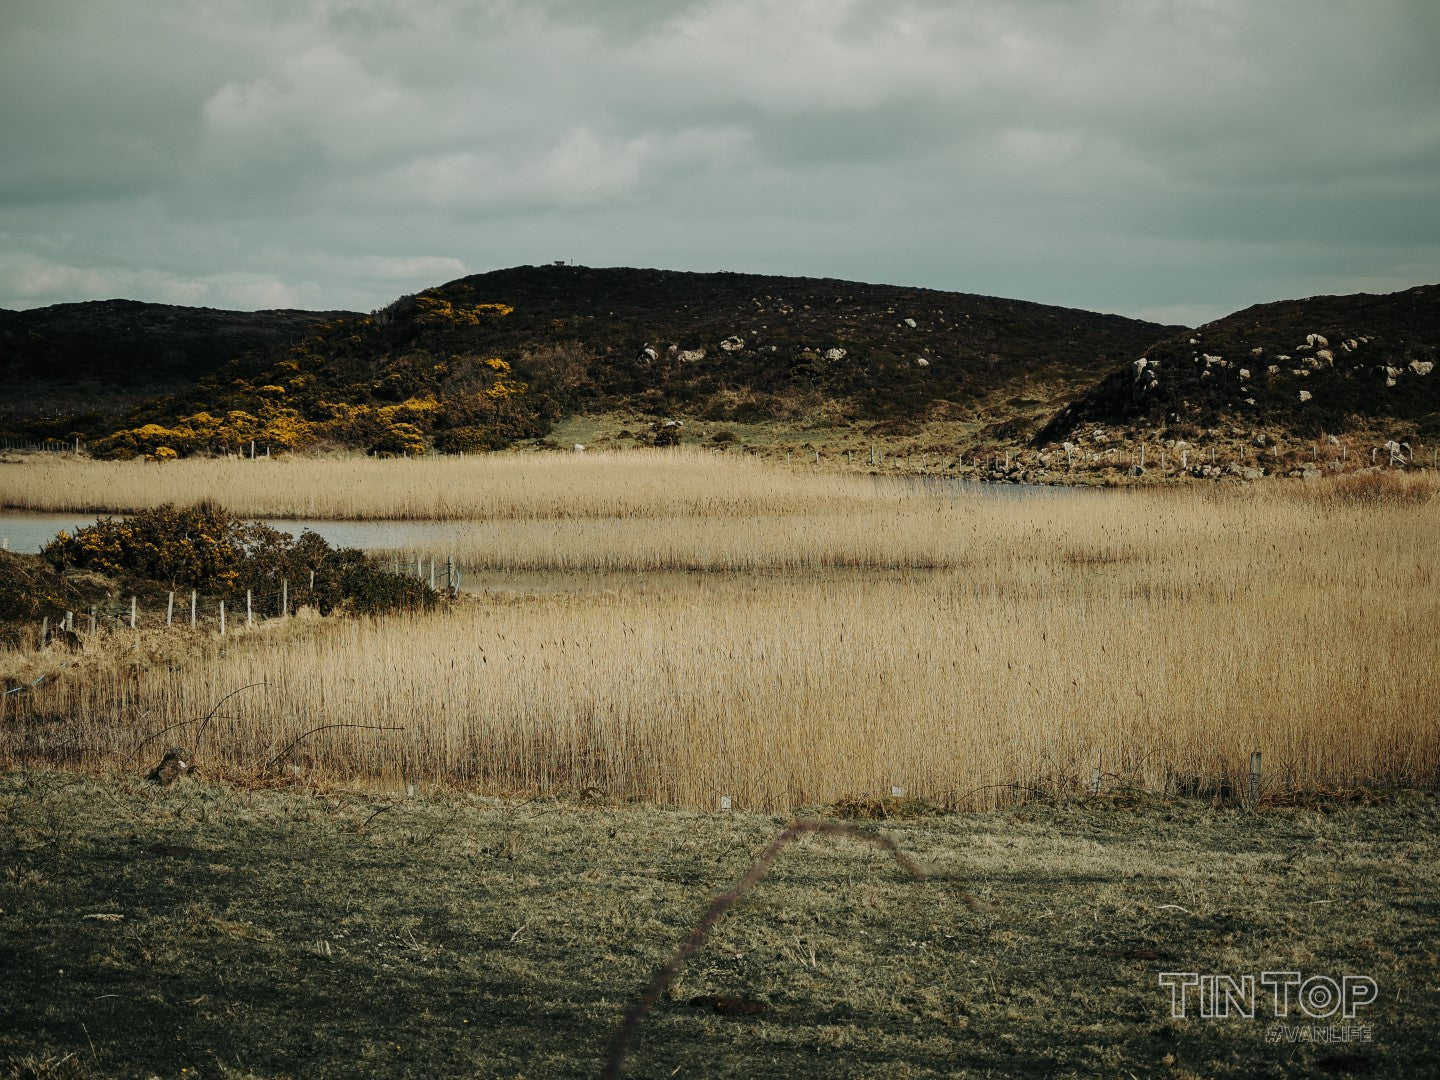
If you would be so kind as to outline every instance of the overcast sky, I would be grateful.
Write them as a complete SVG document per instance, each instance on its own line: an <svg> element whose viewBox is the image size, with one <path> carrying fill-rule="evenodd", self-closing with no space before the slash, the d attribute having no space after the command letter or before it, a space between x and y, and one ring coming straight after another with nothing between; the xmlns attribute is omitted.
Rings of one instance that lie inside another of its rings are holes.
<svg viewBox="0 0 1440 1080"><path fill-rule="evenodd" d="M1194 324L1256 302L1330 292L1389 291L1440 279L1440 4L1433 0L293 0L0 0L0 307L116 297L247 309L284 306L365 310L470 272L563 259L590 264L828 276L985 293Z"/></svg>

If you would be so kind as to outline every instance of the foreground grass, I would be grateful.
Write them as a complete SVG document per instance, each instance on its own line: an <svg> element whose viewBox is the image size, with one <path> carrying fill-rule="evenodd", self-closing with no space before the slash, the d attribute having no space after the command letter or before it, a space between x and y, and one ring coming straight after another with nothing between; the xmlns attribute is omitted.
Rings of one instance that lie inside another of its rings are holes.
<svg viewBox="0 0 1440 1080"><path fill-rule="evenodd" d="M713 895L740 876L786 819L756 815L706 815L623 806L316 790L249 791L192 780L161 790L134 780L11 771L0 778L0 1076L596 1076L622 1015ZM1427 1068L1440 1008L1435 982L1440 886L1440 812L1431 794L1406 793L1383 805L1245 811L1189 801L1033 805L987 814L882 822L882 831L933 873L916 882L878 850L849 840L802 840L723 924L641 1029L631 1058L632 1076L1331 1075L1415 1075ZM1242 974L1283 969L1374 977L1381 996L1357 1018L1372 1038L1344 1043L1266 1041L1274 1019L1172 1020L1160 971ZM758 1003L757 1016L728 1016L690 1002L707 994Z"/></svg>

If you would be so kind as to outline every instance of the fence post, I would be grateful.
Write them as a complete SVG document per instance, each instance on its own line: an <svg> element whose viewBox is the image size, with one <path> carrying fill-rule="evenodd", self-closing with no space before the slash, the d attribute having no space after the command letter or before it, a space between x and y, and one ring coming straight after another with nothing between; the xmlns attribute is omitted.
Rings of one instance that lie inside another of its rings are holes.
<svg viewBox="0 0 1440 1080"><path fill-rule="evenodd" d="M68 632L73 633L73 621L74 611L67 611L65 615L64 628Z"/></svg>
<svg viewBox="0 0 1440 1080"><path fill-rule="evenodd" d="M246 596L246 626L249 627L253 626L252 599L252 590L247 587Z"/></svg>
<svg viewBox="0 0 1440 1080"><path fill-rule="evenodd" d="M96 633L97 627L97 616L95 607L91 606L89 613L89 633L92 637Z"/></svg>
<svg viewBox="0 0 1440 1080"><path fill-rule="evenodd" d="M39 642L39 650L43 651L48 637L49 623L49 619L46 615L42 620L41 630Z"/></svg>
<svg viewBox="0 0 1440 1080"><path fill-rule="evenodd" d="M222 599L219 603L219 632L221 636L225 636L226 624L226 619L225 604Z"/></svg>
<svg viewBox="0 0 1440 1080"><path fill-rule="evenodd" d="M429 562L429 586L432 590L436 587L435 566L435 559L432 553Z"/></svg>
<svg viewBox="0 0 1440 1080"><path fill-rule="evenodd" d="M282 618L288 617L288 579L282 579L282 591L281 596L282 600L281 613Z"/></svg>
<svg viewBox="0 0 1440 1080"><path fill-rule="evenodd" d="M1249 784L1249 799L1252 806L1258 805L1261 787L1261 751L1253 751L1250 757Z"/></svg>
<svg viewBox="0 0 1440 1080"><path fill-rule="evenodd" d="M132 595L130 610L130 629L136 629L137 621L137 598Z"/></svg>
<svg viewBox="0 0 1440 1080"><path fill-rule="evenodd" d="M173 614L175 594L173 590L168 593L167 603L166 626L169 627L173 625Z"/></svg>
<svg viewBox="0 0 1440 1080"><path fill-rule="evenodd" d="M192 588L190 604L190 628L195 630L197 623L197 591Z"/></svg>

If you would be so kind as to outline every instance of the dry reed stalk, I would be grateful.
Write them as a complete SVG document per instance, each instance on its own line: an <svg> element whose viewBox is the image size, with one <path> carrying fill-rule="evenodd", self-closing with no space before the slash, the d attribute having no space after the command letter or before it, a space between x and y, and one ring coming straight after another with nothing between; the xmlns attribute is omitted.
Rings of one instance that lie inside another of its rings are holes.
<svg viewBox="0 0 1440 1080"><path fill-rule="evenodd" d="M500 789L559 792L595 787L617 796L706 807L721 790L746 807L784 810L902 784L914 797L953 806L961 793L1001 784L971 806L1004 802L1007 783L1050 792L1081 791L1093 767L1157 789L1187 777L1241 776L1250 750L1303 781L1342 787L1364 779L1431 780L1440 768L1440 669L1434 632L1440 605L1432 580L1438 545L1426 513L1405 507L1316 513L1314 507L1208 506L1161 500L1152 516L1135 515L1136 502L1078 501L1047 524L1033 507L989 505L964 564L953 570L628 578L622 575L547 576L548 592L492 595L435 618L327 623L303 650L293 633L254 632L175 670L118 666L37 689L27 715L52 717L51 736L88 747L87 760L106 762L140 730L198 714L230 688L265 678L268 691L214 731L213 745L237 771L315 725L357 717L408 729L393 740L334 730L306 743L306 759L340 777L414 777ZM38 749L38 729L18 724L0 745L7 757Z"/></svg>
<svg viewBox="0 0 1440 1080"><path fill-rule="evenodd" d="M25 510L129 512L166 503L187 504L210 497L243 517L285 518L471 520L743 514L843 508L880 497L904 498L911 489L904 484L773 466L737 456L678 449L577 455L501 454L468 457L442 456L398 460L358 458L190 459L162 464L53 458L0 463L0 505Z"/></svg>

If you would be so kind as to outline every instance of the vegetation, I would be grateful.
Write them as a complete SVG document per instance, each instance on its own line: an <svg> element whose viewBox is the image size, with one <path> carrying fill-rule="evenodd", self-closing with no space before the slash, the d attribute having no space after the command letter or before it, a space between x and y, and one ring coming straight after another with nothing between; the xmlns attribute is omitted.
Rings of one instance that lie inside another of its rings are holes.
<svg viewBox="0 0 1440 1080"><path fill-rule="evenodd" d="M1155 343L1062 410L1035 438L1041 443L1061 440L1094 423L1119 424L1165 437L1191 438L1238 424L1245 430L1310 440L1348 431L1384 430L1388 437L1408 442L1440 437L1440 379L1433 371L1440 354L1440 285L1427 285L1384 296L1327 296L1255 306ZM1138 370L1133 364L1143 355L1147 362Z"/></svg>
<svg viewBox="0 0 1440 1080"><path fill-rule="evenodd" d="M715 894L741 877L786 820L747 813L699 814L617 806L603 799L528 802L299 785L278 789L217 785L202 774L163 789L136 780L14 770L0 775L0 911L9 995L0 1032L0 1077L101 1077L598 1076L624 1013ZM1248 810L1193 801L1107 797L993 813L883 822L880 830L931 874L916 882L873 848L847 839L809 839L792 847L721 925L640 1027L628 1060L635 1076L1170 1076L1421 1075L1429 1070L1440 1006L1431 991L1440 816L1431 797ZM1270 1016L1173 1019L1161 971L1257 975L1264 970L1373 977L1380 999L1350 1022L1352 1041L1311 1040L1328 1022Z"/></svg>
<svg viewBox="0 0 1440 1080"><path fill-rule="evenodd" d="M232 601L249 593L267 608L275 608L284 583L294 583L294 605L312 604L324 615L342 606L357 613L432 609L436 593L417 580L386 571L358 550L332 548L320 535L307 530L298 539L258 522L248 522L207 501L183 509L167 504L123 518L106 518L71 535L63 531L41 553L56 570L86 570L114 579L162 583L172 588L191 588Z"/></svg>
<svg viewBox="0 0 1440 1080"><path fill-rule="evenodd" d="M893 785L937 807L976 807L1084 790L1095 771L1148 791L1221 790L1243 783L1251 751L1262 750L1268 777L1301 787L1433 782L1440 773L1440 673L1432 634L1440 603L1429 584L1440 546L1431 524L1435 495L1356 499L1345 485L1204 492L1061 493L1017 499L970 497L774 471L772 489L729 488L723 460L706 485L705 458L612 460L605 476L575 457L503 460L471 475L493 515L472 524L453 552L479 597L438 618L366 620L318 629L310 649L265 633L206 648L206 662L112 674L99 659L25 697L27 754L49 745L87 748L83 759L99 766L151 731L201 714L230 688L264 681L269 688L228 711L214 766L232 771L319 725L368 721L405 729L382 736L339 726L306 740L306 759L331 778L386 777L544 794L602 790L616 797L706 807L723 791L741 807L774 809L888 794Z"/></svg>

